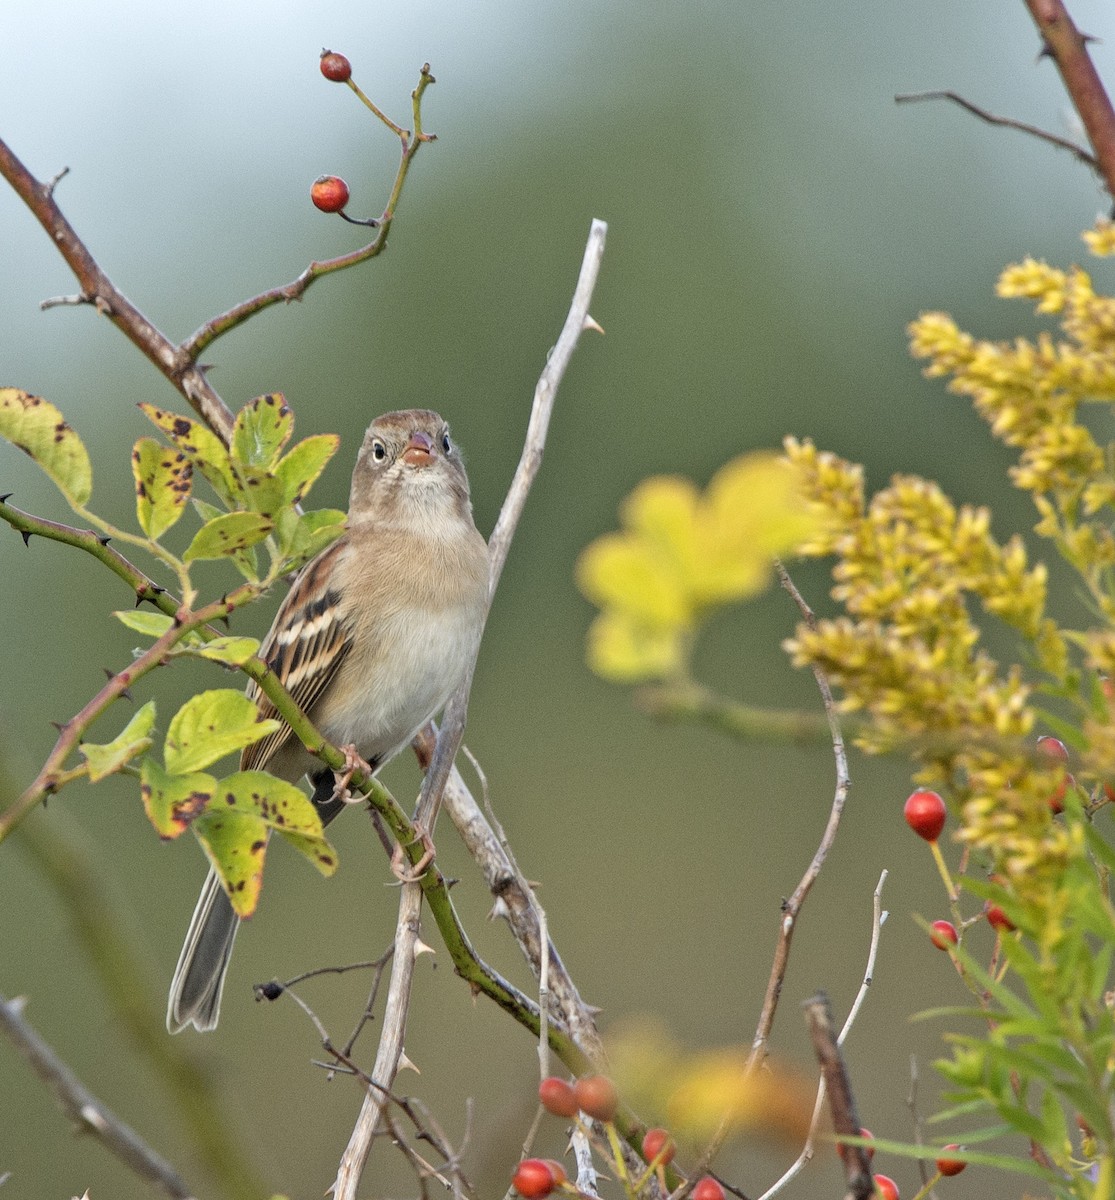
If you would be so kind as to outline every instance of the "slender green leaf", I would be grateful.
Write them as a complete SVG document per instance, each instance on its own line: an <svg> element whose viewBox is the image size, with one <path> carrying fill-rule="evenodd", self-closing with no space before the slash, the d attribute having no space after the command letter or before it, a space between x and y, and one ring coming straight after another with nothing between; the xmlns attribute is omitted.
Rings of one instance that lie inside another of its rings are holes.
<svg viewBox="0 0 1115 1200"><path fill-rule="evenodd" d="M333 509L317 510L298 515L293 509L286 509L280 517L278 526L280 546L285 562L286 569L294 569L308 561L343 534L345 530L346 513Z"/></svg>
<svg viewBox="0 0 1115 1200"><path fill-rule="evenodd" d="M199 770L230 753L241 749L278 729L281 723L273 719L261 720L255 704L242 693L229 689L216 689L195 695L181 707L172 719L166 736L164 754L167 771L173 774L185 774Z"/></svg>
<svg viewBox="0 0 1115 1200"><path fill-rule="evenodd" d="M174 619L170 615L155 611L145 610L117 610L112 614L127 627L146 636L156 638L162 636L174 623Z"/></svg>
<svg viewBox="0 0 1115 1200"><path fill-rule="evenodd" d="M230 447L232 456L241 463L270 472L274 467L282 450L290 439L293 429L294 418L281 393L272 393L254 398L245 405L236 416Z"/></svg>
<svg viewBox="0 0 1115 1200"><path fill-rule="evenodd" d="M67 423L54 405L42 398L14 388L0 388L0 435L29 455L54 482L73 505L82 506L89 500L92 487L92 471L88 454L79 436Z"/></svg>
<svg viewBox="0 0 1115 1200"><path fill-rule="evenodd" d="M149 749L152 743L150 735L153 728L156 714L155 701L148 701L135 714L118 736L107 744L80 743L79 748L88 763L89 769L88 774L91 782L97 782L118 770L132 759Z"/></svg>
<svg viewBox="0 0 1115 1200"><path fill-rule="evenodd" d="M240 667L258 652L261 643L256 639L246 637L227 636L215 638L207 643L189 647L188 652L192 655L216 661L231 667Z"/></svg>
<svg viewBox="0 0 1115 1200"><path fill-rule="evenodd" d="M217 517L202 526L185 552L183 557L187 562L202 559L214 559L233 556L263 540L273 530L273 521L263 514L251 512L231 512Z"/></svg>
<svg viewBox="0 0 1115 1200"><path fill-rule="evenodd" d="M174 839L202 814L215 793L217 782L212 776L198 772L183 774L167 774L154 758L149 756L144 759L141 770L141 795L148 818L163 839Z"/></svg>
<svg viewBox="0 0 1115 1200"><path fill-rule="evenodd" d="M132 456L132 466L136 489L136 507L138 523L149 538L156 539L176 523L181 516L191 491L192 465L182 451L167 447L151 438L141 438L136 442Z"/></svg>

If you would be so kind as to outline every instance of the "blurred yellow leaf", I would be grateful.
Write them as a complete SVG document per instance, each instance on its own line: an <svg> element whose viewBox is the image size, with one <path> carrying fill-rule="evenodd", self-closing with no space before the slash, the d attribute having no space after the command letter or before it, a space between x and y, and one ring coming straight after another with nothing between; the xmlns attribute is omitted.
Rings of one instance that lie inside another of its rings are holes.
<svg viewBox="0 0 1115 1200"><path fill-rule="evenodd" d="M686 593L684 580L661 550L651 542L617 533L604 536L591 543L581 555L577 568L578 582L585 595L602 608L618 610L645 622L669 627L688 625L693 615Z"/></svg>
<svg viewBox="0 0 1115 1200"><path fill-rule="evenodd" d="M653 626L626 613L614 610L604 610L593 622L588 634L588 660L590 668L603 678L616 682L628 683L670 676L678 671L683 663L686 640L685 632L677 626L669 627Z"/></svg>
<svg viewBox="0 0 1115 1200"><path fill-rule="evenodd" d="M699 1052L686 1051L659 1022L643 1019L625 1024L608 1044L613 1076L625 1101L638 1111L663 1120L678 1141L695 1147L705 1143L726 1122L729 1133L761 1135L800 1144L810 1125L816 1084L795 1070L769 1059L760 1067L747 1071L747 1048L733 1045Z"/></svg>

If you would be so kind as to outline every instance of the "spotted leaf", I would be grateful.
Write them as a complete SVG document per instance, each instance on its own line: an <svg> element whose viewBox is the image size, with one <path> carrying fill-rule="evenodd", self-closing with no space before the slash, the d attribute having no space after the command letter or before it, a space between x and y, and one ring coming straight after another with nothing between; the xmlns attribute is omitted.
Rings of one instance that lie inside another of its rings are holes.
<svg viewBox="0 0 1115 1200"><path fill-rule="evenodd" d="M60 489L72 505L83 506L90 498L92 486L92 471L88 454L80 438L63 418L61 412L46 399L9 387L0 389L0 435L30 456Z"/></svg>
<svg viewBox="0 0 1115 1200"><path fill-rule="evenodd" d="M167 447L151 438L141 438L136 442L132 455L132 466L136 487L136 507L138 523L149 538L156 539L176 523L181 516L191 491L192 465L183 451Z"/></svg>
<svg viewBox="0 0 1115 1200"><path fill-rule="evenodd" d="M214 559L234 556L265 539L274 527L272 519L267 515L256 512L233 512L221 515L207 522L198 531L183 557L187 562L202 559Z"/></svg>
<svg viewBox="0 0 1115 1200"><path fill-rule="evenodd" d="M141 795L147 816L161 837L169 840L177 837L203 813L215 794L218 785L215 777L199 772L180 774L168 773L150 756L144 759L141 770Z"/></svg>
<svg viewBox="0 0 1115 1200"><path fill-rule="evenodd" d="M173 774L184 774L199 770L226 755L253 743L280 728L280 722L273 719L260 719L256 705L241 692L228 689L215 689L195 695L182 706L172 719L165 739L164 756L167 771Z"/></svg>

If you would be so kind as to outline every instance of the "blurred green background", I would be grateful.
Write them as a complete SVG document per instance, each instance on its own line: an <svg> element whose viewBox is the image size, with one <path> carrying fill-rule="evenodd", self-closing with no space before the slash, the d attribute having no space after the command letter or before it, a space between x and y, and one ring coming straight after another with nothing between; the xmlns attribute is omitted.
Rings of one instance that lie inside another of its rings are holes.
<svg viewBox="0 0 1115 1200"><path fill-rule="evenodd" d="M519 454L534 382L562 323L592 216L611 226L594 312L607 334L584 339L562 388L546 458L493 610L474 690L467 741L484 764L495 805L581 990L609 1022L649 1012L695 1048L751 1041L785 897L812 856L832 799L831 753L818 749L732 744L700 731L656 726L584 668L583 637L592 613L571 582L579 549L614 524L617 503L642 476L670 470L704 481L727 458L795 432L866 465L872 488L899 470L935 476L958 501L993 502L1000 536L1034 521L1003 481L1007 457L965 405L922 377L905 350L904 324L923 308L948 308L966 328L997 337L1034 328L1026 307L992 299L997 271L1028 253L1063 264L1086 257L1078 236L1106 201L1092 177L1064 154L941 105L895 106L894 93L949 86L991 109L1073 135L1072 114L1022 5L683 0L377 5L197 1L187 6L11 0L0 7L0 133L41 179L70 166L57 198L105 271L173 339L244 297L294 277L308 261L358 246L360 232L311 208L308 184L326 171L349 180L353 213L378 214L397 160L397 142L316 68L322 45L348 53L361 86L402 123L424 59L438 76L424 112L439 141L418 157L384 258L316 285L301 304L271 310L211 348L212 381L233 407L268 389L286 392L302 433L339 431L344 445L314 500L343 505L354 451L372 415L416 403L442 410L467 454L479 527L489 531ZM218 1087L226 1117L275 1191L318 1196L330 1183L360 1098L351 1082L324 1079L314 1030L292 1004L254 1005L251 982L381 953L394 926L395 894L367 822L353 815L336 828L343 870L327 884L277 847L261 910L241 938L218 1033L188 1043ZM920 1067L919 1114L933 1111L941 1026L907 1019L926 1004L965 1002L945 957L930 949L910 915L939 916L944 902L929 857L902 824L903 766L855 759L846 824L799 929L773 1046L780 1056L811 1062L798 1002L822 986L843 1016L863 975L874 884L885 866L889 914L873 987L847 1050L863 1121L884 1137L911 1138L910 1055ZM87 309L38 310L39 299L76 290L72 278L29 213L0 188L0 380L50 397L84 436L95 462L95 504L113 520L130 520L129 447L150 429L134 405L183 403L118 333ZM116 579L63 547L0 533L0 761L13 786L28 782L53 743L54 731L128 657L135 639L106 614L129 601ZM93 1089L176 1163L202 1195L214 1194L151 1067L124 1035L54 892L14 841L0 849L0 992L29 997L28 1015ZM463 1137L467 1097L475 1102L467 1164L483 1195L500 1195L531 1115L537 1067L532 1044L486 1001L473 1002L441 954L421 964L407 1050L423 1073L399 1081L428 1100L452 1139ZM70 788L33 821L72 834L102 871L161 1003L205 866L192 839L162 845L142 818L134 785ZM4 1199L150 1194L89 1139L76 1140L22 1060L0 1044L0 1170ZM774 593L713 622L698 658L705 679L752 704L817 707L812 680L789 669L779 645L795 623L790 602ZM445 822L437 843L480 953L529 987L504 926L483 921L490 900ZM27 510L65 519L65 506L24 457L0 445L0 489ZM795 1151L747 1144L723 1155L724 1173L757 1196ZM346 1032L366 983L347 976L305 990L338 1037ZM192 687L226 685L221 675L177 665L149 686L165 721ZM1109 5L1074 4L1102 72L1115 79ZM413 1193L393 1153L379 1146L362 1194ZM786 1196L836 1194L836 1159L825 1151ZM954 1197L1018 1194L1018 1185L969 1171L948 1186ZM414 795L418 772L408 759L385 775L400 797ZM914 1165L880 1156L876 1165L914 1193ZM802 569L798 582L824 609L824 573ZM261 634L273 604L236 623ZM97 730L108 740L124 718L113 712Z"/></svg>

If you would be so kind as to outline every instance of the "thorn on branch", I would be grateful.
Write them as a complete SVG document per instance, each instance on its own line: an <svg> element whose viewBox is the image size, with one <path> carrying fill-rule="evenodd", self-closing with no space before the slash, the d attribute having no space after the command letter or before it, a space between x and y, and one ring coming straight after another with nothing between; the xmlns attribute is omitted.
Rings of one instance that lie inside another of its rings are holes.
<svg viewBox="0 0 1115 1200"><path fill-rule="evenodd" d="M44 185L44 195L48 198L52 198L56 187L61 181L70 171L69 167L65 166Z"/></svg>
<svg viewBox="0 0 1115 1200"><path fill-rule="evenodd" d="M51 308L61 306L77 306L94 303L93 298L83 294L75 294L71 295L65 295L48 298L40 302L40 310L45 311Z"/></svg>
<svg viewBox="0 0 1115 1200"><path fill-rule="evenodd" d="M103 546L107 547L111 541L111 537L107 535L95 535L98 542Z"/></svg>
<svg viewBox="0 0 1115 1200"><path fill-rule="evenodd" d="M0 496L0 503L6 503L10 499L14 492L10 492Z"/></svg>
<svg viewBox="0 0 1115 1200"><path fill-rule="evenodd" d="M32 535L32 531L26 530L21 530L20 533L23 540L25 546L29 546L30 539Z"/></svg>

